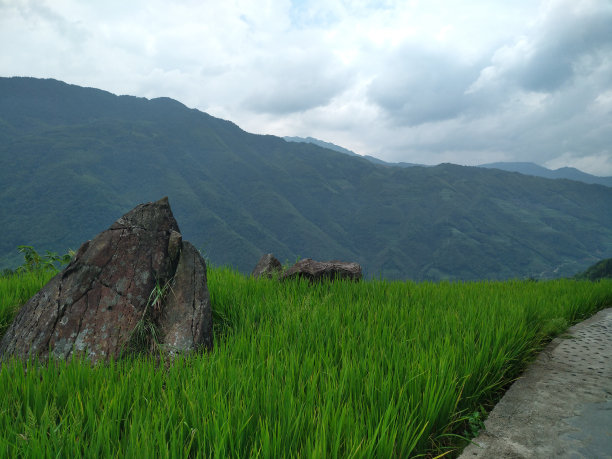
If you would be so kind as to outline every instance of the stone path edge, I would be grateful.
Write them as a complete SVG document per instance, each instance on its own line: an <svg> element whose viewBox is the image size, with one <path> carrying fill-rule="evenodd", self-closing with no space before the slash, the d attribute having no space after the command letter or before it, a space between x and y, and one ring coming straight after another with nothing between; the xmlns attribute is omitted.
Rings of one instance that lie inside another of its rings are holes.
<svg viewBox="0 0 612 459"><path fill-rule="evenodd" d="M598 312L588 319L573 326L549 343L522 375L510 388L490 413L485 423L485 428L460 455L459 459L511 458L612 458L612 307Z"/></svg>

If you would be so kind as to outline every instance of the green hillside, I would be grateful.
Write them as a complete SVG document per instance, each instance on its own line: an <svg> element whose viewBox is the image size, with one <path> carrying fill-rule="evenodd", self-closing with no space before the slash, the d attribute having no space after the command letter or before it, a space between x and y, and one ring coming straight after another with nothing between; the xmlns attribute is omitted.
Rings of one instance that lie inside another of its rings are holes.
<svg viewBox="0 0 612 459"><path fill-rule="evenodd" d="M581 279L586 280L597 281L603 279L612 279L612 258L608 258L600 261L591 266L583 272L576 275L575 276L576 279Z"/></svg>
<svg viewBox="0 0 612 459"><path fill-rule="evenodd" d="M25 244L62 253L94 236L135 205L168 196L184 237L196 244L215 265L227 264L249 273L262 253L273 251L281 261L294 261L298 256L319 259L344 259L361 263L367 276L417 279L501 279L515 277L542 278L568 276L584 269L597 260L612 256L612 188L524 176L497 170L444 164L436 167L389 168L307 143L287 143L282 138L249 134L230 122L221 120L166 98L149 100L69 85L58 81L23 78L0 78L0 190L1 210L0 268L19 264L18 245Z"/></svg>

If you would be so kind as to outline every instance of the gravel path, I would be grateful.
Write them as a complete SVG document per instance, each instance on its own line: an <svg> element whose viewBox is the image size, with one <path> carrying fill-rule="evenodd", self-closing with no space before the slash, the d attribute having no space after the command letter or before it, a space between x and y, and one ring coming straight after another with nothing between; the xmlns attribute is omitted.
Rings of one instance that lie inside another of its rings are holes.
<svg viewBox="0 0 612 459"><path fill-rule="evenodd" d="M601 311L589 319L570 328L564 336L570 334L570 338L555 338L545 349L520 379L515 382L495 407L485 422L485 428L462 453L459 459L554 458L595 458L599 459L612 458L612 307Z"/></svg>

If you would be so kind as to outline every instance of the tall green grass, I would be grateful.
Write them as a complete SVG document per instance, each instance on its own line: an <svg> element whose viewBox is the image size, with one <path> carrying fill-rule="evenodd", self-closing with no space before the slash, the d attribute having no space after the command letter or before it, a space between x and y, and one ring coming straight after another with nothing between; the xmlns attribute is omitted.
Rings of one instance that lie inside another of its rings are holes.
<svg viewBox="0 0 612 459"><path fill-rule="evenodd" d="M0 276L0 337L4 334L17 312L20 306L27 301L30 297L44 286L53 276L56 272L42 269L33 271L24 271L5 276Z"/></svg>
<svg viewBox="0 0 612 459"><path fill-rule="evenodd" d="M0 368L0 455L4 457L406 457L449 451L467 416L517 376L544 341L579 320L612 303L612 281L594 283L565 280L542 282L411 283L376 281L309 285L302 281L283 282L249 279L228 269L210 269L209 286L214 313L215 345L212 352L178 359L170 366L148 359L125 360L93 367L82 361L52 362L46 366L10 361ZM0 311L5 309L4 299L0 300Z"/></svg>

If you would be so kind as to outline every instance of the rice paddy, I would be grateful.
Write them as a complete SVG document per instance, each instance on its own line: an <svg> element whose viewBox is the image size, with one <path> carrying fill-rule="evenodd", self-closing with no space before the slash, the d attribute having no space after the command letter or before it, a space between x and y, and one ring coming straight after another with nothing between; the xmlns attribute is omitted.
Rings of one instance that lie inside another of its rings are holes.
<svg viewBox="0 0 612 459"><path fill-rule="evenodd" d="M212 351L176 359L170 366L150 358L132 358L93 367L84 361L53 361L45 366L11 360L0 367L0 457L330 457L452 457L465 442L462 437L473 414L491 402L521 371L548 339L612 303L612 281L591 282L570 280L449 283L390 282L382 280L312 284L302 281L255 280L225 268L211 268L208 282L214 318L215 345ZM4 333L18 307L51 277L51 273L27 273L0 278L0 334Z"/></svg>

